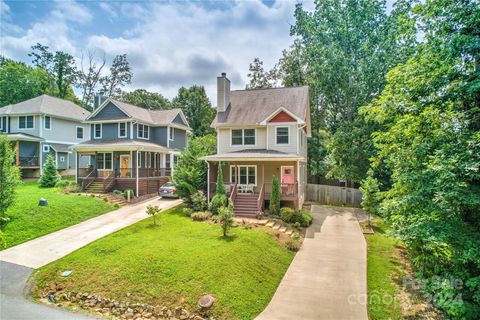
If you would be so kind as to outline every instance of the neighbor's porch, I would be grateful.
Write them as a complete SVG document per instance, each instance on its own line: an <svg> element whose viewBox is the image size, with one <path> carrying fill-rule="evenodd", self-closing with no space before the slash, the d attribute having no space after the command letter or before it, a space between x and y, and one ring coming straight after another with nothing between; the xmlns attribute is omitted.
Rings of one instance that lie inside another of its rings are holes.
<svg viewBox="0 0 480 320"><path fill-rule="evenodd" d="M133 189L137 195L149 194L158 192L158 188L170 179L173 173L173 165L177 160L177 155L163 152L129 150L131 151L113 151L77 152L77 182L87 191L95 185L97 190L100 185L102 190L106 192L116 189L122 190L129 189Z"/></svg>

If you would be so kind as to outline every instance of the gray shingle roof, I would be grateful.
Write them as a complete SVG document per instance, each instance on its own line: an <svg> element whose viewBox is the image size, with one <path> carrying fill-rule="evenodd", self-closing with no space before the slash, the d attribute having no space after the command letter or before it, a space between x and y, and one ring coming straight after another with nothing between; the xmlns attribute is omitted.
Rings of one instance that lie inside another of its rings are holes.
<svg viewBox="0 0 480 320"><path fill-rule="evenodd" d="M80 121L84 120L90 115L89 111L77 105L70 101L47 95L43 95L15 104L10 105L0 108L0 114L10 115L27 114L44 114Z"/></svg>
<svg viewBox="0 0 480 320"><path fill-rule="evenodd" d="M177 108L165 110L151 110L140 107L114 99L110 98L109 100L119 107L133 118L141 121L155 125L167 125L172 123L175 118L181 111L181 109ZM190 129L190 126L182 126L186 129ZM181 125L176 124L180 127Z"/></svg>
<svg viewBox="0 0 480 320"><path fill-rule="evenodd" d="M291 87L279 88L259 89L239 90L231 91L230 96L230 104L225 112L219 112L212 123L212 126L225 125L253 125L259 123L281 107L284 108L299 118L307 122L309 107L309 93L308 86L303 86L299 87Z"/></svg>

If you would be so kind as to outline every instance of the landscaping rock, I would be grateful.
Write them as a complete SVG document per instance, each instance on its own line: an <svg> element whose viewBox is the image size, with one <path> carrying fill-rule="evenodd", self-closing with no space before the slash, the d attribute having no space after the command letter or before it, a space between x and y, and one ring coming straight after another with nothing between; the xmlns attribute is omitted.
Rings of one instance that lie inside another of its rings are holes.
<svg viewBox="0 0 480 320"><path fill-rule="evenodd" d="M210 308L213 304L215 300L213 296L209 295L205 295L201 297L198 302L198 306L201 308Z"/></svg>

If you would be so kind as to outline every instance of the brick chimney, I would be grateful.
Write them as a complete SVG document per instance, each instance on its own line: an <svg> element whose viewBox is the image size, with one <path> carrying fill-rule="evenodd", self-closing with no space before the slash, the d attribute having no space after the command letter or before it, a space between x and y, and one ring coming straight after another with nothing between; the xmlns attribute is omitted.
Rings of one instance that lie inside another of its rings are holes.
<svg viewBox="0 0 480 320"><path fill-rule="evenodd" d="M224 112L227 108L230 103L230 80L226 77L226 73L222 73L221 76L217 77L217 112Z"/></svg>

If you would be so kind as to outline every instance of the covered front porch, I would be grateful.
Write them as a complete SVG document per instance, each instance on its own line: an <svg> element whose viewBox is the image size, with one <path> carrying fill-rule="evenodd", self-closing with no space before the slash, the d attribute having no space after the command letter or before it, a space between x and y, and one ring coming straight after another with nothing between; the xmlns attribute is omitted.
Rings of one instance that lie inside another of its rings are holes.
<svg viewBox="0 0 480 320"><path fill-rule="evenodd" d="M13 164L21 169L23 179L24 178L28 178L39 177L42 163L40 158L43 139L32 135L24 134L18 134L8 134L7 137L11 141L11 145L15 150L15 159Z"/></svg>
<svg viewBox="0 0 480 320"><path fill-rule="evenodd" d="M76 165L76 175L77 183L81 185L84 190L107 192L117 189L122 191L126 189L133 189L138 197L139 196L158 192L159 187L168 181L172 175L173 171L173 166L177 156L168 149L161 146L152 148L133 146L129 148L126 146L117 151L110 148L99 148L94 151L86 149L80 145L74 147L77 152Z"/></svg>
<svg viewBox="0 0 480 320"><path fill-rule="evenodd" d="M250 157L236 158L232 159L221 155L215 155L213 156L204 157L208 164L208 198L211 199L215 194L218 170L222 169L223 180L227 194L233 201L237 211L242 212L242 215L255 214L263 211L265 207L265 203L271 199L273 175L279 178L280 198L285 205L297 208L303 204L302 180L304 165L300 157L292 156L286 156L284 160L277 157Z"/></svg>

